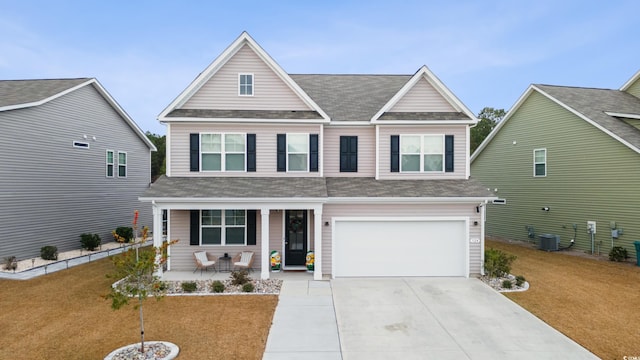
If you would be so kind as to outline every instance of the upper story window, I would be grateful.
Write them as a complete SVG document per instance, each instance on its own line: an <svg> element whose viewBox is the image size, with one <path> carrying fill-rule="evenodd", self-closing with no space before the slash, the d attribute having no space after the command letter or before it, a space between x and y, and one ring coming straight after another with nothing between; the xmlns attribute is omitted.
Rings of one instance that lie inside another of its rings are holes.
<svg viewBox="0 0 640 360"><path fill-rule="evenodd" d="M546 154L546 149L534 149L533 154L534 177L542 177L546 176L547 171L546 170L547 163Z"/></svg>
<svg viewBox="0 0 640 360"><path fill-rule="evenodd" d="M444 135L402 135L400 139L401 172L442 172L444 163Z"/></svg>
<svg viewBox="0 0 640 360"><path fill-rule="evenodd" d="M127 177L127 153L125 152L118 152L118 177Z"/></svg>
<svg viewBox="0 0 640 360"><path fill-rule="evenodd" d="M110 150L106 150L106 177L114 177L114 151Z"/></svg>
<svg viewBox="0 0 640 360"><path fill-rule="evenodd" d="M202 171L245 171L245 153L246 149L245 140L245 134L231 134L210 133L206 134L201 134L200 140L201 158L201 167Z"/></svg>
<svg viewBox="0 0 640 360"><path fill-rule="evenodd" d="M246 245L246 210L201 210L201 245Z"/></svg>
<svg viewBox="0 0 640 360"><path fill-rule="evenodd" d="M240 73L238 79L239 83L238 94L241 96L254 96L254 75L249 73Z"/></svg>
<svg viewBox="0 0 640 360"><path fill-rule="evenodd" d="M340 136L340 172L357 172L357 158L358 136Z"/></svg>
<svg viewBox="0 0 640 360"><path fill-rule="evenodd" d="M318 134L310 134L291 133L287 134L277 134L277 171L282 172L288 171L295 172L317 172L319 167L319 146Z"/></svg>

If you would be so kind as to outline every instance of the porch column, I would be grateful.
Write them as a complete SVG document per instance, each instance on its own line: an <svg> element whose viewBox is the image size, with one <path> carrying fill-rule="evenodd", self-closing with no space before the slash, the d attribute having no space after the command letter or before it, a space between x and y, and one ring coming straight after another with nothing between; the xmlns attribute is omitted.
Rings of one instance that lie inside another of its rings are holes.
<svg viewBox="0 0 640 360"><path fill-rule="evenodd" d="M270 266L269 251L269 217L270 209L260 209L261 217L261 279L268 279L269 277Z"/></svg>
<svg viewBox="0 0 640 360"><path fill-rule="evenodd" d="M162 209L153 203L152 207L153 217L153 228L152 232L153 236L153 247L158 248L162 246L163 239L162 228L163 221L162 216ZM162 266L158 266L155 275L161 278L163 273ZM162 254L157 252L156 257L156 263L159 264L161 260Z"/></svg>
<svg viewBox="0 0 640 360"><path fill-rule="evenodd" d="M314 280L322 280L322 245L323 241L322 236L322 208L314 208Z"/></svg>

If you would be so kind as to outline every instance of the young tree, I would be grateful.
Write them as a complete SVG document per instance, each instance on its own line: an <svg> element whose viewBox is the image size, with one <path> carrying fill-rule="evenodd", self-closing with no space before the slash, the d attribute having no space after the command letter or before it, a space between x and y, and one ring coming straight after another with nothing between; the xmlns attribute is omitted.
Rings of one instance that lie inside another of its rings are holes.
<svg viewBox="0 0 640 360"><path fill-rule="evenodd" d="M471 128L470 139L470 153L473 153L498 123L502 120L506 113L504 109L495 109L491 107L484 107L477 116L480 120L475 127Z"/></svg>
<svg viewBox="0 0 640 360"><path fill-rule="evenodd" d="M111 308L115 310L119 309L129 303L131 299L137 298L138 301L134 308L139 310L139 314L141 341L140 353L144 353L144 330L143 301L147 299L150 295L159 300L166 294L162 282L158 277L154 275L156 271L167 258L163 256L159 257L155 255L165 253L166 247L175 242L164 242L162 247L149 249L139 249L147 241L149 228L143 227L139 241L137 223L139 214L137 210L134 213L133 227L134 231L134 246L124 253L118 256L114 256L112 260L115 267L115 272L107 276L115 278L122 279L117 285L112 287L110 292L106 297L112 300ZM114 237L120 237L113 230Z"/></svg>

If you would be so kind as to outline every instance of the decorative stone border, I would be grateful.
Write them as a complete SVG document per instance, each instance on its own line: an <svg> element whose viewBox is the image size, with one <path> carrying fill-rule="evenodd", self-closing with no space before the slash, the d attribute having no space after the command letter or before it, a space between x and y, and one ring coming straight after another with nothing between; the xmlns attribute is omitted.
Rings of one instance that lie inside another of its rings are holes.
<svg viewBox="0 0 640 360"><path fill-rule="evenodd" d="M161 344L169 348L169 352L170 353L161 358L153 357L151 359L170 360L174 359L179 355L179 350L178 346L170 342L162 341L145 341L145 346L157 344ZM134 344L130 344L123 347L117 349L108 354L103 360L108 360L131 359L128 357L119 357L118 355L126 350L130 348L136 348L141 346L141 343Z"/></svg>

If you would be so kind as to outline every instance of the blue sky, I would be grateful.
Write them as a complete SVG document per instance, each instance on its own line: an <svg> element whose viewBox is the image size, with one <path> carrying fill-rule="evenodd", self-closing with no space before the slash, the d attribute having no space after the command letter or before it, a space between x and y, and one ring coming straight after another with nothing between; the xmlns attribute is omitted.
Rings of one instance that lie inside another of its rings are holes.
<svg viewBox="0 0 640 360"><path fill-rule="evenodd" d="M165 127L156 120L157 115L245 29L288 73L319 73L412 74L426 64L475 115L485 106L509 109L531 83L618 89L640 69L640 1L543 0L529 1L506 0L502 1L375 1L203 1L130 1L68 1L0 0L0 79L96 77L143 130L165 135Z"/></svg>

